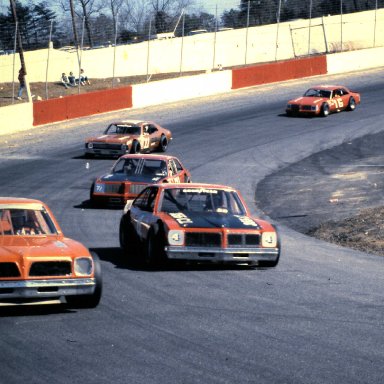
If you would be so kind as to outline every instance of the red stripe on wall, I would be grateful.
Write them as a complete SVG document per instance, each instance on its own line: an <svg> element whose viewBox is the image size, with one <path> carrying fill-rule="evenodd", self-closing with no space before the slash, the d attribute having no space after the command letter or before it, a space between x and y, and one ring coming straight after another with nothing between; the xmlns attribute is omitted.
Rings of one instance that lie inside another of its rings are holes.
<svg viewBox="0 0 384 384"><path fill-rule="evenodd" d="M124 109L132 107L132 86L100 91L90 92L78 95L73 95L54 99L39 101L33 103L33 126L66 120L81 117L117 110Z"/></svg>
<svg viewBox="0 0 384 384"><path fill-rule="evenodd" d="M323 74L327 73L326 55L322 55L320 56L310 57L264 64L256 65L251 67L234 69L232 71L232 89L236 89L240 88L269 83Z"/></svg>

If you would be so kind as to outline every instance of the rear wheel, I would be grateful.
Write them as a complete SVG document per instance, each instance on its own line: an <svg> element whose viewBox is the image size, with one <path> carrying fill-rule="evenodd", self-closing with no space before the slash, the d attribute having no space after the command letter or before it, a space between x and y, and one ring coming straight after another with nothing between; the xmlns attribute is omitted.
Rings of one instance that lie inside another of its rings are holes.
<svg viewBox="0 0 384 384"><path fill-rule="evenodd" d="M354 98L355 97L350 97L348 105L347 110L352 111L354 111L356 107L356 102Z"/></svg>
<svg viewBox="0 0 384 384"><path fill-rule="evenodd" d="M102 278L100 261L98 257L95 253L92 253L91 252L94 266L95 289L92 295L74 295L66 296L66 300L68 305L72 307L79 308L95 308L99 303L101 298L102 292Z"/></svg>
<svg viewBox="0 0 384 384"><path fill-rule="evenodd" d="M159 147L159 151L161 152L165 152L167 149L168 144L168 140L165 135L162 135L160 139Z"/></svg>
<svg viewBox="0 0 384 384"><path fill-rule="evenodd" d="M330 112L329 105L326 103L325 102L322 106L321 111L321 115L322 117L326 117L328 116Z"/></svg>
<svg viewBox="0 0 384 384"><path fill-rule="evenodd" d="M135 154L140 153L140 144L137 140L133 141L131 148L130 153Z"/></svg>

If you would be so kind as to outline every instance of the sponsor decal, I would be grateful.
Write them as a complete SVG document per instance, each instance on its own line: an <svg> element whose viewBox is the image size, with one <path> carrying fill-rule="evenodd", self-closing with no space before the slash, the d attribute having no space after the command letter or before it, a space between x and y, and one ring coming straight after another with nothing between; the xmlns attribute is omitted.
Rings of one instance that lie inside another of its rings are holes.
<svg viewBox="0 0 384 384"><path fill-rule="evenodd" d="M60 241L57 241L54 243L56 247L61 248L67 248L67 245Z"/></svg>
<svg viewBox="0 0 384 384"><path fill-rule="evenodd" d="M258 227L258 226L250 217L246 216L241 216L235 215L241 222L243 224L247 226L251 226Z"/></svg>
<svg viewBox="0 0 384 384"><path fill-rule="evenodd" d="M95 192L101 193L105 192L105 184L101 184L97 183L96 185L95 183Z"/></svg>
<svg viewBox="0 0 384 384"><path fill-rule="evenodd" d="M217 190L204 188L189 188L183 189L183 192L186 193L194 193L199 194L203 193L212 194L217 194L218 192Z"/></svg>
<svg viewBox="0 0 384 384"><path fill-rule="evenodd" d="M175 219L178 223L182 225L186 224L190 224L194 222L183 213L179 212L177 213L169 213L170 216Z"/></svg>

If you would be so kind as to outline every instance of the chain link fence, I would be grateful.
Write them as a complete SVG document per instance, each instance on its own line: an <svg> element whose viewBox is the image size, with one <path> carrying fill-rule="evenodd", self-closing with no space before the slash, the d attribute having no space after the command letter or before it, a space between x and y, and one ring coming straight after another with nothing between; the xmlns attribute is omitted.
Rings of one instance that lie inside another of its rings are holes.
<svg viewBox="0 0 384 384"><path fill-rule="evenodd" d="M167 30L159 32L159 22L154 14L148 13L139 27L133 30L133 23L119 15L114 19L103 14L96 17L77 17L72 21L68 14L63 17L47 19L43 18L15 23L7 18L0 25L0 99L9 103L16 103L19 87L18 74L24 57L27 74L27 83L31 85L31 93L45 99L57 97L57 89L61 95L85 92L96 88L82 86L80 81L69 92L60 81L61 74L72 72L78 80L83 67L91 78L103 83L103 88L124 85L124 79L131 81L151 81L165 75L169 77L218 70L256 63L289 59L302 56L384 46L384 0L336 0L332 2L319 0L258 0L238 1L224 0L216 3L211 0L209 7L196 1L193 6L181 9L168 18ZM21 58L19 38L23 49Z"/></svg>

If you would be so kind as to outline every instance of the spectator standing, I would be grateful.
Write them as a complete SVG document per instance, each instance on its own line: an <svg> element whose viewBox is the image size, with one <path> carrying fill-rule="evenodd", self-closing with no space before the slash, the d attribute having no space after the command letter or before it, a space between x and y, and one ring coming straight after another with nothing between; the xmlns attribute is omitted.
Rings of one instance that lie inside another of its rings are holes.
<svg viewBox="0 0 384 384"><path fill-rule="evenodd" d="M72 86L76 86L76 79L74 75L73 76L73 72L70 72L68 77L69 81L69 84Z"/></svg>
<svg viewBox="0 0 384 384"><path fill-rule="evenodd" d="M64 73L62 73L61 80L62 83L65 88L69 88L67 87L71 86L70 82L67 75Z"/></svg>
<svg viewBox="0 0 384 384"><path fill-rule="evenodd" d="M24 90L25 88L26 90L26 86L25 77L26 73L23 66L21 68L19 71L18 79L19 83L19 89L17 98L18 100L22 100L22 94Z"/></svg>

